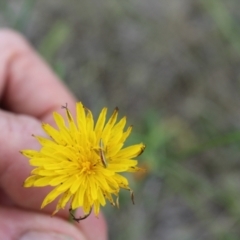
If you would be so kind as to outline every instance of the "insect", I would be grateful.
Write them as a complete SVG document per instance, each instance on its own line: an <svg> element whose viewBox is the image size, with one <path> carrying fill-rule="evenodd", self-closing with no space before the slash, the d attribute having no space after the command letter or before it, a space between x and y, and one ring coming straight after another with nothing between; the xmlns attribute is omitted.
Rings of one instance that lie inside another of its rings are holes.
<svg viewBox="0 0 240 240"><path fill-rule="evenodd" d="M100 157L102 163L105 168L107 167L107 162L105 157L104 150L103 151L104 147L103 141L101 138L100 141L99 146L100 144L99 148L100 147L99 149Z"/></svg>

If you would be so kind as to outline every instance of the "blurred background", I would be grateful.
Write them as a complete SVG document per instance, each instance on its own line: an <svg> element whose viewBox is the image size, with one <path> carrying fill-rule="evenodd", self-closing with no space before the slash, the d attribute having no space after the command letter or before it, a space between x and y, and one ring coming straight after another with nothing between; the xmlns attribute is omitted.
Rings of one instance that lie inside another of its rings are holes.
<svg viewBox="0 0 240 240"><path fill-rule="evenodd" d="M121 116L127 115L129 125L134 124L133 133L129 142L144 142L147 146L146 150L139 160L141 166L145 167L147 171L141 174L130 175L132 188L135 192L136 205L132 205L128 192L122 192L120 198L120 209L112 208L110 204L103 209L109 225L109 235L111 240L160 240L240 240L240 234L240 57L240 2L236 0L167 0L75 0L70 1L58 0L0 0L0 27L9 27L20 31L30 42L80 100L97 115L103 106L108 106L112 111L115 106L119 107Z"/></svg>

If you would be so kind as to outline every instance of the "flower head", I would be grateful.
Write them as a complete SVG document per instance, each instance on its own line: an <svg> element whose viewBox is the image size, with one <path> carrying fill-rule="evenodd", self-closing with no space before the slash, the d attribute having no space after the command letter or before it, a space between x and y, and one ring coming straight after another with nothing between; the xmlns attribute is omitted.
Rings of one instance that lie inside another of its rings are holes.
<svg viewBox="0 0 240 240"><path fill-rule="evenodd" d="M56 112L52 113L58 129L54 128L48 124L41 124L44 130L50 139L38 136L36 138L42 146L40 150L23 150L22 154L29 158L30 165L35 167L32 171L30 176L24 181L24 187L35 187L52 186L55 188L44 198L41 208L42 208L60 196L54 214L60 209L63 209L68 202L70 202L70 209L76 209L82 207L85 214L90 214L92 207L97 216L100 209L100 205L104 206L107 198L112 205L118 205L118 195L121 188L126 189L132 192L126 178L119 173L124 172L134 172L140 170L137 166L137 160L133 159L141 154L145 147L142 143L123 148L125 141L131 133L132 127L124 128L126 124L126 117L124 117L117 122L118 110L116 108L110 118L106 123L107 108L103 108L95 125L91 111L83 106L81 102L76 104L76 122L74 122L73 117L66 106L67 125L61 115Z"/></svg>

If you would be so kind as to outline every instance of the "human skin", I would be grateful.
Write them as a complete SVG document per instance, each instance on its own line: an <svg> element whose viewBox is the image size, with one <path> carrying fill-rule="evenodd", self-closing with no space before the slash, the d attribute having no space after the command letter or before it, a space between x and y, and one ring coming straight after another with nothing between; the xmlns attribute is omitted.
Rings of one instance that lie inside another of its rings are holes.
<svg viewBox="0 0 240 240"><path fill-rule="evenodd" d="M79 223L72 224L68 222L68 207L64 210L60 211L53 217L50 216L55 209L56 201L42 209L40 207L43 200L51 188L23 188L23 181L29 176L32 169L27 158L21 155L19 151L25 149L39 149L39 144L32 136L32 134L44 136L41 126L41 122L53 124L52 111L64 113L60 106L67 104L70 111L75 112L75 106L76 100L74 97L44 62L34 51L23 37L19 34L11 30L5 29L0 31L0 239L8 240L19 239L25 240L30 239L65 239L88 240L107 240L107 228L103 216L100 214L97 219L93 214ZM81 215L81 211L77 211L76 216Z"/></svg>

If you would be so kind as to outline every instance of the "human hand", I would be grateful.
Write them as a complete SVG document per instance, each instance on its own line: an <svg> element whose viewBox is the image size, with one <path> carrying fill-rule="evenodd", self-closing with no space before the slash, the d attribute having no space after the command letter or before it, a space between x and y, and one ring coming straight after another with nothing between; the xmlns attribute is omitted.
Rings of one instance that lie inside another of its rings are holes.
<svg viewBox="0 0 240 240"><path fill-rule="evenodd" d="M56 202L48 205L47 207L40 211L41 202L49 191L49 188L23 188L22 184L29 175L32 168L29 164L27 159L18 152L23 149L39 149L39 145L31 135L44 135L43 131L41 127L41 122L49 123L53 124L52 112L55 111L61 112L61 106L67 103L70 110L75 111L75 99L71 94L37 55L20 35L10 30L0 30L0 95L1 99L0 106L0 201L0 239L8 240L17 239L25 240L32 239L36 240L41 239L45 239L49 240L53 239L100 240L107 240L106 225L101 213L97 219L93 214L79 224L69 224L67 221L69 215L68 209L61 211L55 216L51 218L51 214L55 209Z"/></svg>

